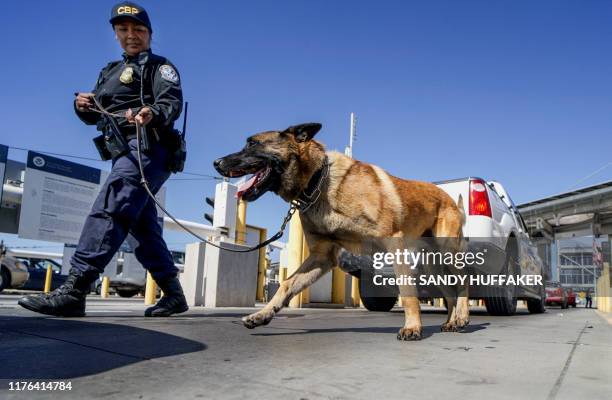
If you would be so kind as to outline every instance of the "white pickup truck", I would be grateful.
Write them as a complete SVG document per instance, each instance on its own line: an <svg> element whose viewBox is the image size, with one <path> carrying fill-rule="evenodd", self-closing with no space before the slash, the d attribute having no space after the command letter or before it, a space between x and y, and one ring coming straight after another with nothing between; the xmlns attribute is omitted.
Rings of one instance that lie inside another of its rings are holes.
<svg viewBox="0 0 612 400"><path fill-rule="evenodd" d="M463 236L468 239L468 249L473 252L486 249L488 259L495 267L497 273L511 275L543 275L543 265L536 248L530 240L524 221L510 197L500 183L493 181L488 182L477 176L434 183L456 200L462 195L466 219L463 229ZM531 313L544 313L545 294L544 285L510 285L503 289L497 287L484 296L480 293L469 297L475 299L483 299L488 312L493 315L514 315L518 299L527 301L528 308ZM345 253L341 258L341 268L352 275L362 278L371 275L372 263L367 257L359 257ZM397 293L386 289L386 293L381 293L378 287L377 296L362 297L362 302L367 309L373 311L388 311L395 305ZM388 266L381 271L383 275L394 276L393 266ZM362 288L361 293L375 293L372 287ZM371 279L360 279L360 285L371 285Z"/></svg>

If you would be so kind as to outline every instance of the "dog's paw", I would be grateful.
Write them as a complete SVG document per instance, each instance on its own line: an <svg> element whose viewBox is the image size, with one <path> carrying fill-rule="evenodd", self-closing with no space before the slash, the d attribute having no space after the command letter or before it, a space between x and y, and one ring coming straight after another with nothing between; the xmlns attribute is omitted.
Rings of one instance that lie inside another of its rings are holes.
<svg viewBox="0 0 612 400"><path fill-rule="evenodd" d="M243 324L247 329L252 329L258 326L265 325L269 324L272 319L274 315L271 313L263 313L259 312L243 317L242 320Z"/></svg>
<svg viewBox="0 0 612 400"><path fill-rule="evenodd" d="M397 340L410 341L421 340L422 337L421 332L421 327L415 328L405 328L405 327L400 329L397 335Z"/></svg>
<svg viewBox="0 0 612 400"><path fill-rule="evenodd" d="M458 318L454 320L446 323L444 323L441 327L441 331L444 332L458 332L463 330L469 323L469 319L464 319Z"/></svg>
<svg viewBox="0 0 612 400"><path fill-rule="evenodd" d="M456 323L457 327L461 330L468 326L470 321L469 322L469 318L457 318Z"/></svg>

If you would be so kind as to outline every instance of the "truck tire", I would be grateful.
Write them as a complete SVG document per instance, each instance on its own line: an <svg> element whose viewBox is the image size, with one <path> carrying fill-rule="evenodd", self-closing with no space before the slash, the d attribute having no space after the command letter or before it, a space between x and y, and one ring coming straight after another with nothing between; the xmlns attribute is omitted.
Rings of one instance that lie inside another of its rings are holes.
<svg viewBox="0 0 612 400"><path fill-rule="evenodd" d="M116 289L116 291L119 295L121 297L125 298L129 298L133 297L139 293L139 289Z"/></svg>
<svg viewBox="0 0 612 400"><path fill-rule="evenodd" d="M1 292L5 289L10 288L10 276L8 272L5 268L1 268L0 273L0 292Z"/></svg>
<svg viewBox="0 0 612 400"><path fill-rule="evenodd" d="M370 311L381 312L387 312L391 310L394 306L397 301L397 298L387 297L361 297L361 300L365 308Z"/></svg>
<svg viewBox="0 0 612 400"><path fill-rule="evenodd" d="M508 286L504 287L489 287L488 296L484 298L485 305L488 313L494 316L510 316L515 314L517 306L516 287L514 286ZM507 247L504 265L501 271L501 274L510 274L514 273L516 261L516 251L511 247Z"/></svg>
<svg viewBox="0 0 612 400"><path fill-rule="evenodd" d="M543 313L546 311L545 306L545 297L541 297L538 299L527 299L527 303L528 311L532 314L538 314Z"/></svg>
<svg viewBox="0 0 612 400"><path fill-rule="evenodd" d="M390 290L386 287L378 287L374 285L372 279L374 275L372 270L362 270L359 282L360 295L361 301L366 309L370 311L383 312L387 312L391 310L397 301L398 293L394 290Z"/></svg>

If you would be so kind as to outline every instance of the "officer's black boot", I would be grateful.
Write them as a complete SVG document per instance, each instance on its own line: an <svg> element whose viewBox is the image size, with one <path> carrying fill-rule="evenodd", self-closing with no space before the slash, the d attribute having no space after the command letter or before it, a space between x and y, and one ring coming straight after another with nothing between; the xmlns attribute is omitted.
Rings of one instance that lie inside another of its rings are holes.
<svg viewBox="0 0 612 400"><path fill-rule="evenodd" d="M81 276L77 275L71 271L64 284L52 292L44 294L34 294L23 297L18 302L19 305L29 310L44 314L65 317L81 317L85 316L86 296L90 289L91 280Z"/></svg>
<svg viewBox="0 0 612 400"><path fill-rule="evenodd" d="M157 282L158 285L163 292L163 296L157 303L157 304L145 310L145 317L167 317L174 314L182 313L188 310L188 306L179 281L175 276L171 278L167 278L162 281Z"/></svg>

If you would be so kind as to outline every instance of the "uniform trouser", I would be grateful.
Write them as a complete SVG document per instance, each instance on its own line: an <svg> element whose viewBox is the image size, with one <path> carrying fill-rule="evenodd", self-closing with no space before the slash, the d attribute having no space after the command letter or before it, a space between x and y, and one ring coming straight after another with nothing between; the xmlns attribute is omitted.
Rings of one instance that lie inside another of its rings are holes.
<svg viewBox="0 0 612 400"><path fill-rule="evenodd" d="M71 260L72 272L91 280L97 279L129 234L135 239L133 248L136 258L152 275L157 282L177 275L178 271L164 240L155 204L141 184L136 149L136 139L129 141L130 153L114 159L112 169L100 191L85 222L76 250ZM154 144L152 149L142 154L142 159L145 176L153 193L157 192L168 178L170 174L166 167L168 155L167 150L158 144Z"/></svg>

